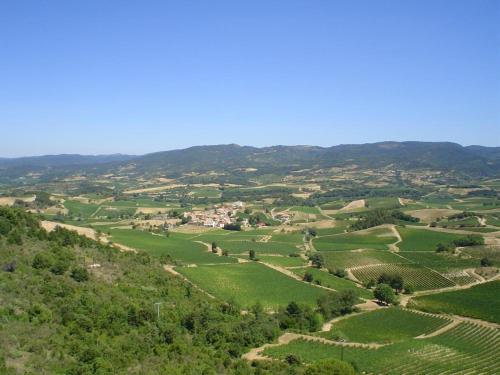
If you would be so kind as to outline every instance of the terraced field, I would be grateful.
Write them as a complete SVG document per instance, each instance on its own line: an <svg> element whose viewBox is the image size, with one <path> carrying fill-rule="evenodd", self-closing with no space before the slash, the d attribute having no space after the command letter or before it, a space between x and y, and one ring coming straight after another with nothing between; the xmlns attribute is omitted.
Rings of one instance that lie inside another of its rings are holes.
<svg viewBox="0 0 500 375"><path fill-rule="evenodd" d="M124 229L111 229L111 237L114 242L136 249L143 250L154 256L163 256L168 255L174 260L185 263L203 264L222 263L234 263L238 261L235 258L222 256L218 256L208 251L205 245L187 240L188 235L177 233L171 233L169 237L152 234L144 231Z"/></svg>
<svg viewBox="0 0 500 375"><path fill-rule="evenodd" d="M387 343L399 341L407 339L432 332L450 323L450 319L433 316L395 307L390 307L356 315L339 321L333 324L330 331L322 333L321 336L329 339L336 340L341 338L350 342L370 343L374 342L379 343Z"/></svg>
<svg viewBox="0 0 500 375"><path fill-rule="evenodd" d="M378 349L368 349L357 347L345 347L343 353L344 360L355 363L361 372L368 374L392 374L396 375L405 374L424 374L428 375L451 374L498 374L498 359L500 355L500 334L497 329L489 328L470 323L460 323L459 325L437 336L424 339L412 339L384 346ZM301 339L293 341L286 345L272 347L265 349L264 354L270 357L283 359L290 354L294 354L304 361L309 363L324 359L333 358L340 359L342 346Z"/></svg>
<svg viewBox="0 0 500 375"><path fill-rule="evenodd" d="M289 233L273 233L270 241L277 242L290 243L296 245L302 244L303 240L304 234L300 232L293 232Z"/></svg>
<svg viewBox="0 0 500 375"><path fill-rule="evenodd" d="M439 274L428 269L414 264L401 265L395 264L391 264L389 265L379 265L369 266L353 269L352 272L357 279L364 283L374 280L376 281L382 273L396 273L402 275L405 284L413 286L415 291L436 289L454 286L455 283Z"/></svg>
<svg viewBox="0 0 500 375"><path fill-rule="evenodd" d="M323 251L350 250L359 249L371 249L384 250L389 249L387 245L396 242L397 238L393 235L392 231L385 228L377 228L366 231L319 237L313 240L313 244L317 251Z"/></svg>
<svg viewBox="0 0 500 375"><path fill-rule="evenodd" d="M494 281L474 286L468 289L441 293L413 298L411 302L412 306L424 311L455 314L484 320L494 322L500 324L500 298L498 298L500 291L500 281Z"/></svg>
<svg viewBox="0 0 500 375"><path fill-rule="evenodd" d="M239 264L189 267L179 267L175 269L194 283L211 294L225 301L233 299L243 307L248 307L260 302L264 307L276 310L279 306L283 306L293 301L314 306L319 296L330 292L324 289L315 287L303 282L294 279L281 273L256 262L249 262Z"/></svg>
<svg viewBox="0 0 500 375"><path fill-rule="evenodd" d="M328 287L334 289L338 291L348 290L352 290L358 297L364 298L371 299L373 296L372 292L364 288L358 287L357 284L349 280L335 276L324 271L314 268L309 267L305 268L292 269L292 271L301 277L303 277L306 272L308 272L313 275L313 283L318 279L322 286Z"/></svg>
<svg viewBox="0 0 500 375"><path fill-rule="evenodd" d="M300 257L277 256L258 256L259 260L266 263L283 267L298 267L306 265L306 261Z"/></svg>
<svg viewBox="0 0 500 375"><path fill-rule="evenodd" d="M64 207L73 215L78 217L78 216L84 219L89 218L99 207L99 205L95 204L87 204L72 200L66 200L64 203Z"/></svg>
<svg viewBox="0 0 500 375"><path fill-rule="evenodd" d="M249 250L255 250L255 251L259 257L259 254L274 254L287 255L296 253L300 252L298 248L292 244L288 243L276 242L261 242L253 241L223 240L217 242L219 247L227 251L231 254L243 254L248 253Z"/></svg>
<svg viewBox="0 0 500 375"><path fill-rule="evenodd" d="M466 255L462 256L445 253L427 252L422 252L405 252L401 255L406 258L425 267L431 268L439 272L450 272L457 269L472 268L480 266L480 258L472 258Z"/></svg>
<svg viewBox="0 0 500 375"><path fill-rule="evenodd" d="M435 251L437 244L441 243L444 244L448 244L457 239L465 237L464 235L458 234L441 232L423 229L403 228L398 228L403 241L397 245L401 251Z"/></svg>
<svg viewBox="0 0 500 375"><path fill-rule="evenodd" d="M339 268L347 268L363 266L373 264L389 264L406 263L410 262L406 259L393 253L386 251L365 250L361 251L342 251L320 252L325 261L326 268L334 269Z"/></svg>

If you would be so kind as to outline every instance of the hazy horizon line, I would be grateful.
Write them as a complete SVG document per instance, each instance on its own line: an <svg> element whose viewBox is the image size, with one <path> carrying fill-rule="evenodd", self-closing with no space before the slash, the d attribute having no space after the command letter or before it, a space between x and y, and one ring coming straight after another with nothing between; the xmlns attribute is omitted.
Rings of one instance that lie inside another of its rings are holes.
<svg viewBox="0 0 500 375"><path fill-rule="evenodd" d="M109 153L71 153L67 152L53 153L36 154L13 156L0 156L0 159L9 159L32 158L39 157L62 156L83 156L94 157L117 156L125 156L138 157L151 154L179 150L185 150L196 147L227 146L233 145L241 147L250 147L259 149L275 147L301 147L328 148L341 146L356 145L378 144L385 143L449 143L458 145L462 147L467 147L476 146L490 148L495 148L500 147L500 145L494 146L488 146L476 144L465 145L457 142L449 141L423 141L409 140L401 141L388 140L382 141L356 143L345 143L333 144L328 146L324 146L308 144L276 144L264 146L260 146L248 145L231 142L232 143L208 144L196 144L190 146L166 149L155 151L140 153L113 152Z"/></svg>

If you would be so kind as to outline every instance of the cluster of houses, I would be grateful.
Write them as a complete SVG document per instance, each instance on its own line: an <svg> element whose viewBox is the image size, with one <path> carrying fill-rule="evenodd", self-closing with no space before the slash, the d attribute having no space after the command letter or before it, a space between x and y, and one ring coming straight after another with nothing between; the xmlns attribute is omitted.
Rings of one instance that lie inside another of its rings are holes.
<svg viewBox="0 0 500 375"><path fill-rule="evenodd" d="M291 219L293 218L293 214L289 212L285 211L281 212L279 212L273 215L273 218L280 221L283 224L289 224Z"/></svg>
<svg viewBox="0 0 500 375"><path fill-rule="evenodd" d="M239 209L243 208L243 202L235 202L229 205L224 205L219 207L215 206L211 209L196 211L185 212L183 215L187 218L189 217L191 218L189 224L207 227L218 228L223 228L226 224L230 224L236 222L236 218L235 214Z"/></svg>

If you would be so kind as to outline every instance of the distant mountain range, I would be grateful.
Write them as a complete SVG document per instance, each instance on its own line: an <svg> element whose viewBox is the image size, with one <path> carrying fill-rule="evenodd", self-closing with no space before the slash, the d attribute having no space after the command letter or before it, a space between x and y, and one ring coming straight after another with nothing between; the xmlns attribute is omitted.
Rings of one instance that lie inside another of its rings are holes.
<svg viewBox="0 0 500 375"><path fill-rule="evenodd" d="M93 173L115 172L124 168L135 174L158 174L172 176L188 172L229 171L252 168L257 169L257 173L287 172L300 169L314 169L335 167L356 166L363 168L382 168L389 167L405 170L428 169L453 172L476 177L485 177L500 176L500 147L469 146L465 147L458 144L447 142L378 142L380 143L341 145L329 147L305 146L276 146L259 148L232 144L226 145L197 146L184 149L159 152L138 156L117 154L92 156L82 155L56 155L16 158L0 158L0 174L11 175L33 172L54 174L74 172Z"/></svg>

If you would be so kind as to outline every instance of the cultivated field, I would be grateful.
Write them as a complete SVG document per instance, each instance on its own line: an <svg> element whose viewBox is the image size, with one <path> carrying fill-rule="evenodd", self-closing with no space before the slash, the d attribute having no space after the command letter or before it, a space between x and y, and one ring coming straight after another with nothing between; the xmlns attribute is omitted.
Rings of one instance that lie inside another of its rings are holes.
<svg viewBox="0 0 500 375"><path fill-rule="evenodd" d="M195 242L187 240L185 235L178 233L173 233L168 237L161 235L156 235L141 231L124 229L111 229L111 239L115 242L126 245L131 248L145 251L154 256L169 256L174 260L184 263L191 264L235 263L236 259L231 257L219 256L209 252L205 245Z"/></svg>
<svg viewBox="0 0 500 375"><path fill-rule="evenodd" d="M314 306L318 297L326 293L332 293L327 290L315 287L296 280L256 262L240 263L242 264L212 266L180 267L176 269L194 283L211 294L225 301L233 300L243 307L249 307L259 302L266 308L276 310L279 306L284 306L293 301Z"/></svg>
<svg viewBox="0 0 500 375"><path fill-rule="evenodd" d="M366 231L335 235L318 237L313 242L314 247L319 251L349 250L360 249L374 249L383 250L388 249L388 245L397 241L397 239L390 230L383 228L374 228L376 229L366 230Z"/></svg>
<svg viewBox="0 0 500 375"><path fill-rule="evenodd" d="M382 273L394 274L398 274L402 276L405 283L412 286L416 291L423 290L427 290L443 288L454 286L454 282L444 277L438 273L417 265L411 264L406 264L402 265L396 264L390 264L388 265L377 265L361 267L356 269L353 269L352 272L357 279L364 283L368 283L371 280L377 281L379 277Z"/></svg>
<svg viewBox="0 0 500 375"><path fill-rule="evenodd" d="M305 362L314 362L319 360L333 358L340 359L342 354L344 361L354 362L361 372L372 374L396 375L403 374L422 374L437 375L446 373L453 374L497 374L500 351L500 336L497 329L489 328L469 323L462 323L457 326L437 336L424 339L412 339L374 349L370 349L353 346L348 346L341 350L341 345L329 344L301 339L293 341L286 345L271 347L264 351L264 355L274 358L284 359L288 355L293 354Z"/></svg>
<svg viewBox="0 0 500 375"><path fill-rule="evenodd" d="M500 324L500 298L498 298L500 291L500 281L494 281L471 287L470 289L446 292L425 296L417 297L412 300L412 306L421 310L432 312L454 314L476 318L493 322Z"/></svg>
<svg viewBox="0 0 500 375"><path fill-rule="evenodd" d="M340 320L332 325L330 331L321 334L322 337L334 340L343 339L350 342L371 343L390 343L404 340L433 332L446 325L452 322L450 319L434 316L421 314L413 311L394 307L390 307L364 313Z"/></svg>

